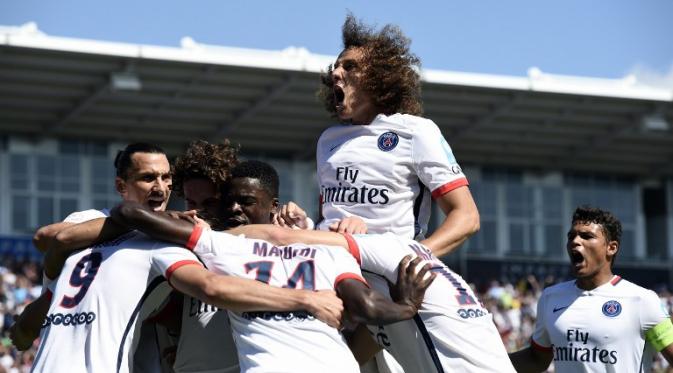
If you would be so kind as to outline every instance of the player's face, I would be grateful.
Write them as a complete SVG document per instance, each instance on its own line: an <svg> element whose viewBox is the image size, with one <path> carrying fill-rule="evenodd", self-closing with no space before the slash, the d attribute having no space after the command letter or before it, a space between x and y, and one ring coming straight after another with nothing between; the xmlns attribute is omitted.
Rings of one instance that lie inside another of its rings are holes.
<svg viewBox="0 0 673 373"><path fill-rule="evenodd" d="M270 224L272 213L275 213L278 203L278 199L274 198L261 187L259 179L242 177L231 178L223 198L224 208L224 224L228 227L251 224Z"/></svg>
<svg viewBox="0 0 673 373"><path fill-rule="evenodd" d="M594 223L584 223L578 222L573 225L567 235L567 249L573 271L578 280L589 279L599 277L608 277L612 275L611 268L611 259L617 253L618 245L616 241L607 241L601 225Z"/></svg>
<svg viewBox="0 0 673 373"><path fill-rule="evenodd" d="M185 180L183 184L183 189L187 210L194 210L205 211L210 216L214 217L218 215L220 204L220 194L215 184L209 180L200 178Z"/></svg>
<svg viewBox="0 0 673 373"><path fill-rule="evenodd" d="M350 48L343 51L339 56L334 65L332 74L333 88L333 92L336 104L336 109L339 119L345 122L350 122L354 124L369 124L378 113L370 94L363 89L361 82L364 75L362 63L363 52L363 48Z"/></svg>
<svg viewBox="0 0 673 373"><path fill-rule="evenodd" d="M118 177L116 179L116 188L124 200L137 202L146 206L155 211L161 211L165 210L170 195L172 183L172 179L170 171L170 165L165 155L156 153L134 153L131 157L131 166L128 171L128 176L125 180Z"/></svg>

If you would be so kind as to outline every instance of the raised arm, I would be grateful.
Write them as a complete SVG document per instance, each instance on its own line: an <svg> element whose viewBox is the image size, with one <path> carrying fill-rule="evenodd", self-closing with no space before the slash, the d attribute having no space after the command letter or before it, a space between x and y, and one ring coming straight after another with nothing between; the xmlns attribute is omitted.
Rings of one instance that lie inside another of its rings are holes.
<svg viewBox="0 0 673 373"><path fill-rule="evenodd" d="M391 292L394 301L389 300L378 292L371 289L360 281L353 279L342 280L337 286L337 293L342 299L346 308L354 321L360 323L382 325L388 324L412 318L418 312L424 297L425 292L437 274L430 273L426 279L425 275L430 271L430 265L426 265L417 272L417 267L423 260L419 257L413 260L408 255L400 263L398 269L398 279L395 287L395 291Z"/></svg>

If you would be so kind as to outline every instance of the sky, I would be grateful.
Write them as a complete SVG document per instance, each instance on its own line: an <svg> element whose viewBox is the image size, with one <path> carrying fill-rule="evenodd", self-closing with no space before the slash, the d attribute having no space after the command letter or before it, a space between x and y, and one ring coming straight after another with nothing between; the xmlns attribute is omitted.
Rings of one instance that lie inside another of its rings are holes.
<svg viewBox="0 0 673 373"><path fill-rule="evenodd" d="M279 50L290 46L303 47L314 53L337 55L341 49L340 28L348 11L370 24L381 26L390 23L398 25L412 41L412 51L420 57L424 68L526 77L528 69L534 66L546 73L568 75L614 78L635 74L641 80L673 89L673 0L564 0L560 1L528 0L445 0L441 1L407 0L332 1L308 0L118 0L110 1L88 0L0 0L0 25L17 26L31 21L36 22L40 30L48 35L178 47L182 37L189 36L199 43L248 48Z"/></svg>

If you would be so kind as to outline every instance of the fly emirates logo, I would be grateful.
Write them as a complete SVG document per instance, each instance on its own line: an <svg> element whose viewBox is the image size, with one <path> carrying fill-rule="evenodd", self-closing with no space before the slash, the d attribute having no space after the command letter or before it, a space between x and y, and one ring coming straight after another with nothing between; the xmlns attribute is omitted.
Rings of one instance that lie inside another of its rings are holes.
<svg viewBox="0 0 673 373"><path fill-rule="evenodd" d="M389 189L372 187L367 185L358 185L357 181L360 171L354 167L336 167L335 179L338 185L327 186L321 184L321 189L322 203L347 203L356 204L360 203L375 204L388 204L389 200Z"/></svg>
<svg viewBox="0 0 673 373"><path fill-rule="evenodd" d="M568 342L567 346L553 346L554 352L554 361L571 361L588 362L608 364L617 364L617 351L613 350L602 349L598 347L593 347L587 346L590 337L588 332L583 332L577 329L569 329L566 333L566 337Z"/></svg>

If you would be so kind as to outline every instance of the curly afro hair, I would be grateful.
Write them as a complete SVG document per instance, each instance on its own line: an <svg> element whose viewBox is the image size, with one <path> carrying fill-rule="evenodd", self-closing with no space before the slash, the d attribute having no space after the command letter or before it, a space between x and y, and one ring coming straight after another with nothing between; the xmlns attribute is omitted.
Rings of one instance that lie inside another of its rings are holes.
<svg viewBox="0 0 673 373"><path fill-rule="evenodd" d="M392 25L385 25L380 31L376 32L369 26L356 19L353 14L349 13L342 27L342 35L344 51L351 48L362 48L363 54L361 64L363 68L363 78L361 82L361 88L370 93L374 101L374 105L383 113L387 115L398 113L422 115L421 89L419 72L420 66L420 59L409 50L411 42L402 32L398 26ZM326 73L321 75L322 84L318 94L327 111L336 117L336 103L333 91L333 82L332 77L333 65L329 65Z"/></svg>
<svg viewBox="0 0 673 373"><path fill-rule="evenodd" d="M183 185L185 181L192 179L207 179L217 186L223 185L230 176L232 170L238 163L238 146L233 146L226 138L221 144L212 144L203 140L198 140L191 142L185 152L176 159L173 178L173 189L179 196L184 197Z"/></svg>

